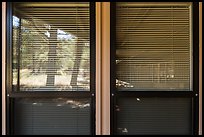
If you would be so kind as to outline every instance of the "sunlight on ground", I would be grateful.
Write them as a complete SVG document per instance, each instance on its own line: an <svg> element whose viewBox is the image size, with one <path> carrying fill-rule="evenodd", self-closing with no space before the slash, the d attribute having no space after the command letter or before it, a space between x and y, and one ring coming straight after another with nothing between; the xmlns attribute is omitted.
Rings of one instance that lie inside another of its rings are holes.
<svg viewBox="0 0 204 137"><path fill-rule="evenodd" d="M22 71L21 69L20 80L20 85L28 87L39 87L46 86L47 76L48 75L40 73L36 74L31 74L31 71L27 69L23 69ZM54 86L70 87L71 75L72 74L68 74L66 75L55 75L55 84ZM77 81L77 85L86 88L86 89L89 88L89 80L88 80L84 77L82 75L78 75ZM14 76L14 79L13 84L16 85L17 83L17 76L16 71L13 76Z"/></svg>

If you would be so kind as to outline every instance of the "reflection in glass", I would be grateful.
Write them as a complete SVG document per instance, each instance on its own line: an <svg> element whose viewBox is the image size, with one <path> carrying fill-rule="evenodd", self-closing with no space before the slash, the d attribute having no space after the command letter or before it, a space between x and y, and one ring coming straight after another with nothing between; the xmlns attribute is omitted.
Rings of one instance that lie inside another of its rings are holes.
<svg viewBox="0 0 204 137"><path fill-rule="evenodd" d="M158 97L152 98L142 98L132 97L130 98L118 98L117 100L117 104L116 109L117 107L116 115L117 123L116 127L118 136L119 135L187 135L192 134L192 115L191 111L192 107L192 102L191 98L156 98Z"/></svg>
<svg viewBox="0 0 204 137"><path fill-rule="evenodd" d="M78 99L60 98L56 98L52 99L44 98L33 99L29 98L19 98L15 100L14 127L15 125L14 131L16 135L90 135L91 127L91 115L90 117L91 109L91 99L88 98L84 99Z"/></svg>
<svg viewBox="0 0 204 137"><path fill-rule="evenodd" d="M189 91L192 89L191 84L191 66L192 62L191 39L192 31L190 17L192 5L189 3L177 6L173 3L148 3L147 6L145 2L140 4L136 3L120 2L122 3L116 3L116 70L116 86L118 91L128 90L132 91Z"/></svg>
<svg viewBox="0 0 204 137"><path fill-rule="evenodd" d="M89 2L84 2L76 3L72 2L62 3L58 3L58 9L55 3L49 3L43 7L34 2L25 4L21 3L14 3L13 12L13 84L14 90L20 84L20 91L90 91L90 61L89 16Z"/></svg>

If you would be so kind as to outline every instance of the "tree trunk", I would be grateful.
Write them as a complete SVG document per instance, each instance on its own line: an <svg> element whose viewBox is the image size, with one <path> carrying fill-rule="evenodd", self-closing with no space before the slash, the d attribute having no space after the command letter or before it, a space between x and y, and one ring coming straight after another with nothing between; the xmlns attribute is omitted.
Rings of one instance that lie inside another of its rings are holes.
<svg viewBox="0 0 204 137"><path fill-rule="evenodd" d="M72 71L72 75L70 84L72 87L73 88L77 88L77 79L79 71L80 64L81 62L81 58L83 51L83 44L82 43L78 43L76 48L76 52L75 57L74 66Z"/></svg>
<svg viewBox="0 0 204 137"><path fill-rule="evenodd" d="M48 56L47 71L46 70L47 74L47 79L46 86L54 86L56 71L57 73L56 66L56 55L57 39L57 29L50 28L52 29L49 31L50 35L49 42L49 49Z"/></svg>

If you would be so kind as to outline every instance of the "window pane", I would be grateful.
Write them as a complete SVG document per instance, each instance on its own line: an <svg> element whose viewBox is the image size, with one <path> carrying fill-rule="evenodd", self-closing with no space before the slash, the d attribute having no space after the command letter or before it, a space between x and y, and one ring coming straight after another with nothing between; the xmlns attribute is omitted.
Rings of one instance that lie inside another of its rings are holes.
<svg viewBox="0 0 204 137"><path fill-rule="evenodd" d="M40 99L35 99L25 98L23 99L19 98L15 100L14 115L14 125L15 127L14 134L19 135L86 135L90 134L91 128L91 114L91 107L90 109L91 103L91 99L87 98L88 99L74 99L62 98L48 99L44 98Z"/></svg>
<svg viewBox="0 0 204 137"><path fill-rule="evenodd" d="M136 98L131 97L133 98L119 98L117 102L116 112L117 118L117 134L132 135L185 135L189 135L193 133L192 128L192 103L191 98Z"/></svg>
<svg viewBox="0 0 204 137"><path fill-rule="evenodd" d="M20 91L90 91L90 19L89 2L77 2L44 3L30 2L28 3L14 3L13 10L13 84L15 89L17 85L20 85Z"/></svg>
<svg viewBox="0 0 204 137"><path fill-rule="evenodd" d="M116 86L118 90L133 90L149 91L153 90L164 91L188 91L192 89L191 82L191 69L192 63L191 58L192 54L191 43L192 34L191 21L191 3L141 3L135 2L137 3L120 2L122 3L116 3L116 79Z"/></svg>

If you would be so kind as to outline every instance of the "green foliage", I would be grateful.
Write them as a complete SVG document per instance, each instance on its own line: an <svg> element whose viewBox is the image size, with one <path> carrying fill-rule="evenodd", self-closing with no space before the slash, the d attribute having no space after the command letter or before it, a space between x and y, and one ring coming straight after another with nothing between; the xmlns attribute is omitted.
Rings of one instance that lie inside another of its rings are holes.
<svg viewBox="0 0 204 137"><path fill-rule="evenodd" d="M49 41L49 37L44 34L48 31L49 32L50 31L45 29L47 28L39 28L29 21L24 19L21 19L21 23L19 27L13 27L13 63L16 67L18 63L17 57L18 59L20 56L20 69L28 69L33 70L30 72L37 73L46 73L46 68L48 63ZM51 57L56 60L56 62L57 72L61 74L66 74L71 72L73 68L76 54L77 41L77 37L72 38L68 39L62 38L58 38L56 39L57 43L56 44L56 53L55 57ZM89 56L90 51L89 50L89 46L81 46L82 49L83 47L83 52L77 54L82 54L81 56L81 60L80 69L88 70L90 65ZM20 48L20 54L18 54L18 48Z"/></svg>

